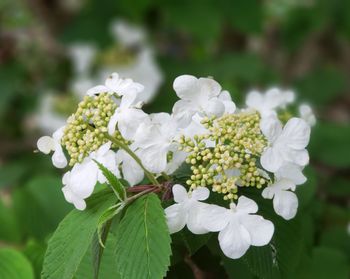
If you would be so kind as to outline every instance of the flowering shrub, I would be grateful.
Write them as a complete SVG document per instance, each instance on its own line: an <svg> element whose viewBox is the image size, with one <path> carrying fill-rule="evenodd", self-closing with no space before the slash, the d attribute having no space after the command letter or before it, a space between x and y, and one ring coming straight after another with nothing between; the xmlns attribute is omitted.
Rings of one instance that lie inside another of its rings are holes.
<svg viewBox="0 0 350 279"><path fill-rule="evenodd" d="M53 272L58 274L62 271L67 278L74 273L90 243L94 241L95 229L100 247L96 253L99 262L112 222L117 223L118 231L114 247L118 273L124 278L163 278L170 263L170 234L174 234L186 228L194 234L207 234L218 231L218 242L222 251L228 258L237 259L245 255L250 246L269 246L278 250L271 242L275 232L275 224L260 205L271 199L275 213L286 220L294 218L297 213L298 199L294 191L307 180L302 171L309 161L307 147L310 136L310 127L316 123L310 107L304 104L299 109L300 117L294 117L288 107L295 99L294 93L273 88L264 93L253 91L248 94L244 108L238 108L227 91L223 90L219 83L210 78L199 78L189 75L178 76L172 85L179 99L174 105L172 113L147 114L141 109L148 97L143 94L144 86L130 79L124 79L114 72L107 79L104 85L95 86L89 90L74 114L69 117L66 124L50 137L46 136L38 139L38 149L45 154L53 153L52 160L55 167L62 168L69 167L62 180L64 186L62 190L66 200L82 212L75 211L66 217L51 239L44 264L43 278L51 278ZM58 257L70 257L62 264L53 259ZM85 242L84 249L77 250L74 245L80 246Z"/></svg>

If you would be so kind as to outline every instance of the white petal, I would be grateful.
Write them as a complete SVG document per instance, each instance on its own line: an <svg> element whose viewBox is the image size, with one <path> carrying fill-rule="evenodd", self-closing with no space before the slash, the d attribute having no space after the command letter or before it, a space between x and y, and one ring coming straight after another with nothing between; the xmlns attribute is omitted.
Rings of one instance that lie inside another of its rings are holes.
<svg viewBox="0 0 350 279"><path fill-rule="evenodd" d="M286 152L285 157L291 162L296 164L300 166L306 166L309 162L309 155L307 150L305 149L301 150L297 150L288 149Z"/></svg>
<svg viewBox="0 0 350 279"><path fill-rule="evenodd" d="M270 143L273 143L280 135L282 131L282 125L280 121L274 116L270 116L268 117L263 117L260 123L260 128L264 135L266 136Z"/></svg>
<svg viewBox="0 0 350 279"><path fill-rule="evenodd" d="M191 197L196 200L201 201L206 200L209 196L210 192L208 188L204 187L197 187L196 189L192 191Z"/></svg>
<svg viewBox="0 0 350 279"><path fill-rule="evenodd" d="M56 149L53 154L52 159L53 165L58 168L63 168L67 166L67 160L61 146L60 145L56 145Z"/></svg>
<svg viewBox="0 0 350 279"><path fill-rule="evenodd" d="M275 148L267 148L263 153L260 160L261 164L265 170L272 172L276 172L282 165L283 163L284 162L282 157Z"/></svg>
<svg viewBox="0 0 350 279"><path fill-rule="evenodd" d="M166 169L167 165L167 160L168 146L156 145L140 150L137 150L136 154L141 158L142 162L146 168L150 171L154 173L160 173L164 171Z"/></svg>
<svg viewBox="0 0 350 279"><path fill-rule="evenodd" d="M269 186L265 188L264 189L262 192L262 197L266 199L272 199L274 196L275 195L275 191L273 187Z"/></svg>
<svg viewBox="0 0 350 279"><path fill-rule="evenodd" d="M236 106L234 102L232 100L230 93L227 91L222 91L219 96L218 98L222 101L225 107L225 113L231 114L235 112L236 108Z"/></svg>
<svg viewBox="0 0 350 279"><path fill-rule="evenodd" d="M203 220L205 228L209 231L213 232L217 232L223 230L228 224L230 220L231 214L230 210L226 208L219 206L211 204L204 208L203 213Z"/></svg>
<svg viewBox="0 0 350 279"><path fill-rule="evenodd" d="M257 110L263 103L263 97L261 93L257 91L252 91L250 92L249 92L246 98L246 104L249 108L253 108Z"/></svg>
<svg viewBox="0 0 350 279"><path fill-rule="evenodd" d="M109 92L109 88L103 85L100 85L96 86L88 90L86 94L89 96L91 96L102 93Z"/></svg>
<svg viewBox="0 0 350 279"><path fill-rule="evenodd" d="M37 142L37 146L40 152L44 153L45 154L49 154L50 152L55 150L55 142L52 137L46 136L44 136L40 138L39 139Z"/></svg>
<svg viewBox="0 0 350 279"><path fill-rule="evenodd" d="M206 96L209 98L216 97L220 94L221 90L221 86L218 82L211 78L199 78L198 81L201 93L201 96Z"/></svg>
<svg viewBox="0 0 350 279"><path fill-rule="evenodd" d="M288 220L292 219L296 215L298 206L298 201L297 197L293 192L287 191L281 191L278 195L276 194L273 201L273 206L276 213L281 216L285 219Z"/></svg>
<svg viewBox="0 0 350 279"><path fill-rule="evenodd" d="M273 235L274 231L274 226L272 222L263 218L262 216L256 215L249 215L242 217L240 220L244 227L246 228L250 235L251 241L251 245L256 246L263 246L269 243Z"/></svg>
<svg viewBox="0 0 350 279"><path fill-rule="evenodd" d="M281 137L285 138L288 143L288 146L294 149L303 149L308 145L310 137L311 130L310 127L303 119L299 118L291 118L286 124L284 127Z"/></svg>
<svg viewBox="0 0 350 279"><path fill-rule="evenodd" d="M255 213L258 211L258 207L255 201L244 196L240 196L237 203L237 211L247 213Z"/></svg>
<svg viewBox="0 0 350 279"><path fill-rule="evenodd" d="M188 209L187 226L187 227L192 233L197 234L202 234L210 232L205 228L204 223L204 211L205 207L210 205L200 202L192 202L190 208Z"/></svg>
<svg viewBox="0 0 350 279"><path fill-rule="evenodd" d="M76 164L71 171L70 187L75 194L81 198L84 199L91 195L97 182L98 172L99 171L97 166L94 162L87 158L80 164Z"/></svg>
<svg viewBox="0 0 350 279"><path fill-rule="evenodd" d="M141 181L144 177L144 173L142 169L136 161L128 154L123 150L119 150L117 153L116 157L120 164L121 162L122 164L122 170L124 179L128 181L128 182L131 186L135 185Z"/></svg>
<svg viewBox="0 0 350 279"><path fill-rule="evenodd" d="M175 184L172 188L173 195L174 197L174 201L178 203L184 202L184 201L188 200L188 194L186 188L179 184Z"/></svg>
<svg viewBox="0 0 350 279"><path fill-rule="evenodd" d="M121 134L124 138L128 140L132 140L134 138L135 134L141 123L142 123L147 120L147 115L143 111L139 109L130 108L124 110L119 114L118 119L118 128Z"/></svg>
<svg viewBox="0 0 350 279"><path fill-rule="evenodd" d="M216 98L213 98L209 100L204 108L205 113L209 116L215 115L216 116L222 116L225 111L225 107L223 103L223 102Z"/></svg>
<svg viewBox="0 0 350 279"><path fill-rule="evenodd" d="M119 83L120 85L121 79L120 81L118 73L113 73L106 79L105 83L106 87L111 88L111 89L114 88L118 87Z"/></svg>
<svg viewBox="0 0 350 279"><path fill-rule="evenodd" d="M172 110L175 118L178 122L180 126L185 128L186 127L191 123L193 115L197 112L198 112L198 107L196 106L192 103L188 101L184 100L178 100L174 105Z"/></svg>
<svg viewBox="0 0 350 279"><path fill-rule="evenodd" d="M243 256L249 248L251 240L249 233L245 228L236 221L231 221L219 234L218 238L219 240L219 244L224 254L228 257L232 259L237 259Z"/></svg>
<svg viewBox="0 0 350 279"><path fill-rule="evenodd" d="M173 87L178 97L182 99L183 100L192 100L198 98L197 96L200 94L200 90L197 78L193 76L189 75L181 75L174 80Z"/></svg>
<svg viewBox="0 0 350 279"><path fill-rule="evenodd" d="M175 233L179 231L185 227L187 219L186 213L183 209L181 204L174 204L165 209L165 213L169 230L170 234Z"/></svg>
<svg viewBox="0 0 350 279"><path fill-rule="evenodd" d="M110 119L109 123L108 124L108 131L109 135L113 136L116 130L116 126L118 121L119 113L119 112L120 111L116 110Z"/></svg>
<svg viewBox="0 0 350 279"><path fill-rule="evenodd" d="M280 168L278 170L275 175L276 175L277 178L281 179L283 178L288 179L292 181L297 185L300 185L305 183L307 179L306 178L303 174L302 171L301 167L300 167L297 165L289 163L284 165Z"/></svg>

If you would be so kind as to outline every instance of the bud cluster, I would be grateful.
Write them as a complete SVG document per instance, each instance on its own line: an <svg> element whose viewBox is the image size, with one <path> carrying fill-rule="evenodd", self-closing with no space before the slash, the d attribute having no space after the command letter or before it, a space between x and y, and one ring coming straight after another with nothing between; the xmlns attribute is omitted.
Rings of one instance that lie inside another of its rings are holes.
<svg viewBox="0 0 350 279"><path fill-rule="evenodd" d="M110 119L117 107L110 94L103 93L96 96L85 96L82 102L79 103L77 111L68 118L67 122L61 142L66 149L70 157L70 165L72 166L76 163L81 161L92 152L98 149L102 145L108 141L104 136L107 131L107 127Z"/></svg>
<svg viewBox="0 0 350 279"><path fill-rule="evenodd" d="M193 189L200 186L210 186L214 192L222 193L225 200L230 200L237 199L238 186L248 186L260 188L267 184L267 180L258 169L257 161L267 144L267 140L261 132L259 125L260 123L260 115L256 112L241 112L236 114L227 114L219 118L204 118L202 121L203 126L209 131L207 134L196 136L192 139L183 137L180 141L181 149L190 153L185 162L191 164L192 175L186 183Z"/></svg>

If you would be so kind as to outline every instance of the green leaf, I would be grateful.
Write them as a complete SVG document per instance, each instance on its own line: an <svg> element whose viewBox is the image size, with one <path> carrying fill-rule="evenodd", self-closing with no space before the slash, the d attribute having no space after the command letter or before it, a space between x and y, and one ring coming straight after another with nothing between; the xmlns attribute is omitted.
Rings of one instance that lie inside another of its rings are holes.
<svg viewBox="0 0 350 279"><path fill-rule="evenodd" d="M125 206L125 203L118 203L108 208L100 217L98 222L98 226L97 231L99 243L103 248L104 246L104 241L102 238L104 228L105 224L109 221L115 216L121 212Z"/></svg>
<svg viewBox="0 0 350 279"><path fill-rule="evenodd" d="M315 279L327 279L331 278L344 279L348 279L350 275L349 268L345 255L339 251L331 248L322 247L318 247L313 250L312 261L310 268L309 266L312 276L308 278Z"/></svg>
<svg viewBox="0 0 350 279"><path fill-rule="evenodd" d="M19 252L13 249L0 249L0 279L34 279L34 273L32 267L30 263L25 256L24 256Z"/></svg>
<svg viewBox="0 0 350 279"><path fill-rule="evenodd" d="M274 268L274 264L273 249L271 248L271 244L261 247L253 247L255 246L250 247L246 254L242 257L242 259L247 265L251 272L260 278L266 278L268 279L273 277Z"/></svg>
<svg viewBox="0 0 350 279"><path fill-rule="evenodd" d="M309 149L311 155L310 157L323 163L330 166L341 167L345 168L350 166L350 128L348 125L331 123L320 122L315 126L313 130ZM327 145L325 146L325 142Z"/></svg>
<svg viewBox="0 0 350 279"><path fill-rule="evenodd" d="M40 274L42 269L44 257L46 251L47 245L43 243L40 243L34 240L30 240L26 245L26 246L23 251L23 252L30 261L33 267L34 272L35 274L35 278L40 278Z"/></svg>
<svg viewBox="0 0 350 279"><path fill-rule="evenodd" d="M55 176L44 175L33 177L24 187L16 189L13 195L13 205L16 216L18 220L18 224L21 232L37 239L44 239L55 230L58 224L63 218L72 208L70 204L66 202L61 190L62 184L61 180Z"/></svg>
<svg viewBox="0 0 350 279"><path fill-rule="evenodd" d="M87 200L87 209L84 211L73 210L60 224L48 244L48 248L45 256L42 275L42 278L50 278L69 279L73 277L77 269L93 239L98 223L98 221L102 213L115 202L115 198L110 191L100 191Z"/></svg>
<svg viewBox="0 0 350 279"><path fill-rule="evenodd" d="M123 185L115 175L109 170L100 163L95 160L94 160L108 181L113 191L117 197L120 201L124 201L126 198L126 193L125 188Z"/></svg>
<svg viewBox="0 0 350 279"><path fill-rule="evenodd" d="M170 246L171 240L166 222L163 208L161 206L159 198L154 194L148 194L138 199L129 206L124 217L118 226L117 235L117 241L115 249L115 257L117 269L120 273L122 278L143 279L159 279L164 277L168 269L170 262L171 249Z"/></svg>

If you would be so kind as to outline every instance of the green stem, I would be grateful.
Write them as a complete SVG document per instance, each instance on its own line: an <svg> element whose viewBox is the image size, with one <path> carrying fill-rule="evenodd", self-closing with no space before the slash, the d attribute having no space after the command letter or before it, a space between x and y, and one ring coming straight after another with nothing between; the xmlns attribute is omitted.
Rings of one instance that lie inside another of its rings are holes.
<svg viewBox="0 0 350 279"><path fill-rule="evenodd" d="M145 190L139 193L128 198L126 201L127 204L130 203L141 196L142 196L149 193L153 192L155 190L154 188L150 188L150 189Z"/></svg>
<svg viewBox="0 0 350 279"><path fill-rule="evenodd" d="M114 138L108 134L105 134L105 137L111 141L120 148L127 152L139 165L143 170L148 179L155 185L160 186L159 182L157 180L152 173L147 170L143 165L141 161L137 155L130 149L128 145L125 144Z"/></svg>
<svg viewBox="0 0 350 279"><path fill-rule="evenodd" d="M168 181L171 181L171 177L169 176L164 172L161 173L164 178Z"/></svg>

